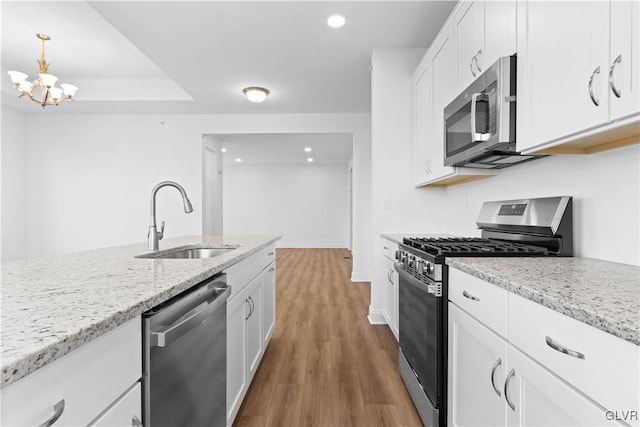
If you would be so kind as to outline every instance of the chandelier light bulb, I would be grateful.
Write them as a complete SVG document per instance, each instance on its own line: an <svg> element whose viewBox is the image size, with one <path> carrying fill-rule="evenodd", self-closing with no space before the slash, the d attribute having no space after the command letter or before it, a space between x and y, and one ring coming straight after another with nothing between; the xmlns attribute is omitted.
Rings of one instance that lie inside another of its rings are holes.
<svg viewBox="0 0 640 427"><path fill-rule="evenodd" d="M259 103L264 101L270 92L266 89L261 87L248 87L244 89L243 88L243 92L246 96L248 100L255 103Z"/></svg>
<svg viewBox="0 0 640 427"><path fill-rule="evenodd" d="M64 84L66 83L60 84L60 85L66 97L71 98L73 97L78 89L76 86L70 84Z"/></svg>

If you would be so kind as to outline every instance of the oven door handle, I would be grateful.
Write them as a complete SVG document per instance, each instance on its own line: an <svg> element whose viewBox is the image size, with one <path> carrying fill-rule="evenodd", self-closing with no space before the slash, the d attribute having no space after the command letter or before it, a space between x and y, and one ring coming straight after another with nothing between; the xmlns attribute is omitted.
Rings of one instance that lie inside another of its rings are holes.
<svg viewBox="0 0 640 427"><path fill-rule="evenodd" d="M436 297L442 297L442 284L429 280L428 284L417 279L405 271L402 267L403 263L394 262L394 266L399 275L399 284L403 281L412 286L425 293L433 295Z"/></svg>
<svg viewBox="0 0 640 427"><path fill-rule="evenodd" d="M487 141L490 137L490 133L478 133L477 130L476 115L477 117L477 101L488 101L488 97L482 93L473 93L471 99L471 136L473 142L480 141Z"/></svg>

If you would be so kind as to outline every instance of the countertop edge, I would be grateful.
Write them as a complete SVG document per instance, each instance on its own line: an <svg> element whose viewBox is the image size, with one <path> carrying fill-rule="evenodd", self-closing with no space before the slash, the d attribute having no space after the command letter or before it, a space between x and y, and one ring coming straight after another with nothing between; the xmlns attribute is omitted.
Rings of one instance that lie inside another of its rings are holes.
<svg viewBox="0 0 640 427"><path fill-rule="evenodd" d="M139 301L128 307L89 326L68 334L65 338L57 342L45 346L38 350L27 354L21 358L2 364L0 390L57 360L65 355L142 314L146 311L192 287L204 280L216 274L225 270L279 240L283 236L275 235L273 236L259 236L265 238L265 242L245 249L234 257L210 268L203 272L199 272L192 277L177 284L169 289L163 291L144 301ZM172 248L164 248L163 251Z"/></svg>

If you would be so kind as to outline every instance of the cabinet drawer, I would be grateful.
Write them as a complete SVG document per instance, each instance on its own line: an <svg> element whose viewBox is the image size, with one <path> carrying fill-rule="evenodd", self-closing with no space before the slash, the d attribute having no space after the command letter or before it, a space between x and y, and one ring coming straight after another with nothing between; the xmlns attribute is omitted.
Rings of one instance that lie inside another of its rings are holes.
<svg viewBox="0 0 640 427"><path fill-rule="evenodd" d="M503 289L454 268L449 268L449 299L458 306L497 333L503 337L507 337L507 291Z"/></svg>
<svg viewBox="0 0 640 427"><path fill-rule="evenodd" d="M258 252L244 259L233 265L224 271L227 275L227 284L232 287L229 297L229 301L237 294L243 290L263 269L262 262L262 252L258 250Z"/></svg>
<svg viewBox="0 0 640 427"><path fill-rule="evenodd" d="M509 293L509 341L515 346L563 379L611 411L638 411L640 399L639 385L640 371L640 347L517 295ZM581 353L585 358L575 357L579 354L569 355L551 347L563 348Z"/></svg>
<svg viewBox="0 0 640 427"><path fill-rule="evenodd" d="M141 425L142 414L141 385L139 381L132 389L127 392L111 407L98 417L89 427L133 426L134 427Z"/></svg>
<svg viewBox="0 0 640 427"><path fill-rule="evenodd" d="M392 260L395 260L395 254L398 249L398 244L394 242L385 239L381 239L381 248L383 255Z"/></svg>
<svg viewBox="0 0 640 427"><path fill-rule="evenodd" d="M265 268L274 261L275 261L276 255L276 248L275 243L274 243L262 249L262 264L263 268Z"/></svg>
<svg viewBox="0 0 640 427"><path fill-rule="evenodd" d="M93 420L136 382L142 377L142 355L141 318L137 317L123 325L99 337L1 390L2 408L2 425L10 426L41 425L55 414L54 406L64 399L64 409L54 426L86 425Z"/></svg>

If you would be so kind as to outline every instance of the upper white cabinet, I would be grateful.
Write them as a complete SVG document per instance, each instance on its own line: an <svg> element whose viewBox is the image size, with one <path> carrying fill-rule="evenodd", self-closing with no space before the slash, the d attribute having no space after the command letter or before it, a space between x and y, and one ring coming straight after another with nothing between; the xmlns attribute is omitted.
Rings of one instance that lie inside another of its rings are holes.
<svg viewBox="0 0 640 427"><path fill-rule="evenodd" d="M481 2L462 1L456 7L418 66L413 77L414 105L414 178L416 186L443 186L461 183L498 174L497 170L452 167L444 165L444 108L489 65L501 56L510 55L515 52L515 39L516 11L515 4L512 0L503 2Z"/></svg>
<svg viewBox="0 0 640 427"><path fill-rule="evenodd" d="M484 54L484 19L485 1L470 1L461 3L461 7L455 13L453 23L453 27L455 42L457 81L456 87L458 91L467 87L482 71L485 68L483 60Z"/></svg>
<svg viewBox="0 0 640 427"><path fill-rule="evenodd" d="M554 2L522 1L518 3L517 50L518 55L517 76L517 146L519 151L551 153L593 152L592 147L635 136L638 135L637 120L640 109L638 62L639 49L637 36L639 23L638 2L614 1ZM611 121L630 116L636 117L630 125L628 120L615 123ZM599 140L592 135L604 133Z"/></svg>
<svg viewBox="0 0 640 427"><path fill-rule="evenodd" d="M461 2L459 8L454 12L453 23L456 57L457 92L462 91L479 75L502 56L509 56L516 53L516 5L515 0L507 0L505 1L475 1Z"/></svg>

